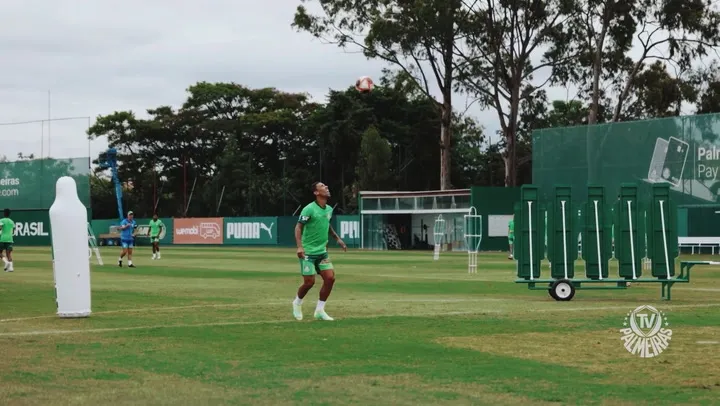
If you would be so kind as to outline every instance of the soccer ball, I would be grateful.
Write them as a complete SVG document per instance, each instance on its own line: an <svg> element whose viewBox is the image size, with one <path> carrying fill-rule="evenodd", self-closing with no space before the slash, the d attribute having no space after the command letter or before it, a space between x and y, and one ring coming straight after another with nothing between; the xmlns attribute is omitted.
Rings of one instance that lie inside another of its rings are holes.
<svg viewBox="0 0 720 406"><path fill-rule="evenodd" d="M372 91L374 86L373 80L368 76L363 76L357 79L355 86L356 90L357 90L362 93L368 93Z"/></svg>

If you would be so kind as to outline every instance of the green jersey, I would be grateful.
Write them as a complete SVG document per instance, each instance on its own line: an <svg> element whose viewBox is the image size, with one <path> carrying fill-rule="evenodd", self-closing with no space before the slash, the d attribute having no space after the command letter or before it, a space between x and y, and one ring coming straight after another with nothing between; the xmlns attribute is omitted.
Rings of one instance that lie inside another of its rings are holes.
<svg viewBox="0 0 720 406"><path fill-rule="evenodd" d="M302 245L306 255L318 255L326 253L329 236L330 219L331 219L333 210L331 206L327 205L323 208L319 206L316 202L312 202L304 207L300 215L298 222L304 225L302 236Z"/></svg>
<svg viewBox="0 0 720 406"><path fill-rule="evenodd" d="M160 233L161 228L165 226L164 225L160 219L156 220L151 220L149 224L150 230L150 236L153 237L158 237Z"/></svg>
<svg viewBox="0 0 720 406"><path fill-rule="evenodd" d="M514 219L511 219L508 224L508 235L514 235Z"/></svg>
<svg viewBox="0 0 720 406"><path fill-rule="evenodd" d="M0 219L0 225L2 225L2 229L0 235L0 243L14 243L14 221L7 217Z"/></svg>

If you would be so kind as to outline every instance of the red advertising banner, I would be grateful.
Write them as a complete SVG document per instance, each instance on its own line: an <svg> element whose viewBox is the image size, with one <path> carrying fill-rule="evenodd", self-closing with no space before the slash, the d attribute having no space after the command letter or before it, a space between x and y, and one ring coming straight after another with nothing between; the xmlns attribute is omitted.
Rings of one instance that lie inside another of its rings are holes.
<svg viewBox="0 0 720 406"><path fill-rule="evenodd" d="M223 218L175 218L173 223L174 227L174 244L223 244Z"/></svg>

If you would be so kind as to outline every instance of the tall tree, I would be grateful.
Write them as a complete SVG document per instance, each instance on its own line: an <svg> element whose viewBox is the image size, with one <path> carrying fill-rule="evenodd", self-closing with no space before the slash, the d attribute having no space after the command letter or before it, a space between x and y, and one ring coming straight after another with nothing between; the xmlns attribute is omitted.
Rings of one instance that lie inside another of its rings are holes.
<svg viewBox="0 0 720 406"><path fill-rule="evenodd" d="M716 113L720 113L720 64L718 60L714 60L705 67L697 70L692 74L694 81L698 86L699 95L696 108L696 114Z"/></svg>
<svg viewBox="0 0 720 406"><path fill-rule="evenodd" d="M358 186L361 190L384 190L388 186L391 175L390 168L392 153L390 144L386 139L382 138L375 127L371 126L363 133L360 145L360 159L357 166Z"/></svg>
<svg viewBox="0 0 720 406"><path fill-rule="evenodd" d="M691 78L684 78L673 75L668 72L667 67L662 61L655 61L633 79L632 87L634 91L626 98L624 112L618 119L633 120L680 116L683 102L694 102L698 94L697 83L693 83Z"/></svg>
<svg viewBox="0 0 720 406"><path fill-rule="evenodd" d="M166 179L160 202L161 210L168 215L187 216L217 213L223 188L239 200L229 201L222 197L227 209L237 210L244 215L254 215L265 208L279 212L283 189L278 186L283 170L282 156L292 160L305 156L300 152L311 143L302 141L301 132L305 120L316 106L309 102L306 95L284 93L273 89L250 89L234 83L201 83L188 87L188 99L178 111L166 106L148 110L148 119L138 119L133 112L119 112L97 118L96 124L87 131L91 137L107 136L110 146L117 148L121 181L133 184L133 206L151 211L154 204L158 178ZM248 170L238 177L237 165ZM306 166L308 162L297 162L297 167ZM233 195L242 191L245 195Z"/></svg>
<svg viewBox="0 0 720 406"><path fill-rule="evenodd" d="M274 89L251 89L233 83L199 83L189 88L187 101L177 111L168 106L149 109L147 117L138 119L133 112L118 112L100 117L89 132L92 137L106 136L111 146L119 150L120 177L125 186L124 204L131 207L139 216L151 215L157 201L162 216L229 216L290 215L296 207L306 201L308 186L317 179L328 184L339 204L338 211L347 213L354 210L358 186L396 190L425 190L440 182L434 163L438 162L437 134L440 128L441 116L433 101L415 93L415 86L385 86L369 94L360 94L351 87L342 91L331 91L324 106L309 102L306 95L287 93ZM479 167L478 146L483 140L482 128L469 117L453 119L454 146L452 171L459 187L469 187ZM93 194L97 194L97 201L114 206L111 183L98 178L93 180Z"/></svg>
<svg viewBox="0 0 720 406"><path fill-rule="evenodd" d="M467 52L457 47L459 79L463 86L476 94L482 106L496 110L504 140L505 185L515 187L517 180L517 139L522 104L535 98L537 93L550 79L537 83L533 82L535 75L542 70L553 71L559 66L565 65L572 59L566 48L570 41L566 22L572 10L572 2L563 0L478 0L468 6L469 18L460 22L460 29L469 45Z"/></svg>
<svg viewBox="0 0 720 406"><path fill-rule="evenodd" d="M431 89L436 85L442 95L435 103L441 117L440 136L440 190L451 189L452 94L456 76L454 52L460 42L459 23L465 16L461 0L428 0L418 1L396 0L317 0L323 11L323 15L312 15L304 5L298 5L292 26L343 48L354 47L361 49L366 57L385 61L401 69L407 78L411 78L429 99L434 100ZM301 0L304 4L310 0Z"/></svg>
<svg viewBox="0 0 720 406"><path fill-rule="evenodd" d="M572 21L573 44L565 50L571 53L580 55L576 63L568 65L554 77L554 83L563 84L571 81L579 85L582 94L590 96L591 104L588 120L589 124L597 124L598 112L604 97L610 98L613 108L612 121L620 121L626 101L630 96L637 77L645 68L647 62L662 60L682 71L689 69L694 60L703 57L720 44L720 15L710 0L622 0L576 0ZM635 43L640 45L639 56L634 58L629 54Z"/></svg>

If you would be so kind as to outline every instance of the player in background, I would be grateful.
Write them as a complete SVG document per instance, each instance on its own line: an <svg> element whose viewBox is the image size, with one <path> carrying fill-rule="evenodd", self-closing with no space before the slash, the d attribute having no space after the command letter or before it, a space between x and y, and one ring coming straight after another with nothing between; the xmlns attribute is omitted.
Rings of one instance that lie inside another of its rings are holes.
<svg viewBox="0 0 720 406"><path fill-rule="evenodd" d="M0 255L4 263L4 272L13 272L14 270L12 255L14 240L14 233L15 223L10 217L11 212L9 208L4 208L4 217L0 221ZM4 251L6 257L2 255Z"/></svg>
<svg viewBox="0 0 720 406"><path fill-rule="evenodd" d="M164 225L160 219L159 221L158 215L154 214L152 219L149 224L150 230L150 238L152 246L153 253L152 260L158 259L158 261L161 257L159 245L160 239L160 235L164 227Z"/></svg>
<svg viewBox="0 0 720 406"><path fill-rule="evenodd" d="M301 212L295 231L295 236L297 247L297 256L300 262L300 269L303 281L293 302L293 315L298 320L302 320L303 316L301 308L302 300L315 283L316 274L320 274L324 281L319 293L319 299L314 315L315 319L322 320L334 320L325 312L324 307L335 282L335 276L334 269L328 254L328 241L331 234L343 250L347 251L347 246L337 234L330 225L333 209L328 204L330 193L328 187L320 182L314 182L310 188L315 196L315 201L305 206Z"/></svg>
<svg viewBox="0 0 720 406"><path fill-rule="evenodd" d="M135 267L132 262L132 255L134 244L134 232L137 227L137 225L134 219L134 214L132 211L128 211L127 218L122 220L120 227L121 238L120 239L122 250L118 263L118 267L122 267L122 262L123 258L127 253L128 257L128 267L134 268Z"/></svg>
<svg viewBox="0 0 720 406"><path fill-rule="evenodd" d="M508 226L508 236L509 250L509 254L508 259L513 259L514 257L513 244L514 246L514 214L509 221Z"/></svg>

